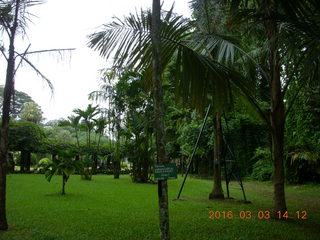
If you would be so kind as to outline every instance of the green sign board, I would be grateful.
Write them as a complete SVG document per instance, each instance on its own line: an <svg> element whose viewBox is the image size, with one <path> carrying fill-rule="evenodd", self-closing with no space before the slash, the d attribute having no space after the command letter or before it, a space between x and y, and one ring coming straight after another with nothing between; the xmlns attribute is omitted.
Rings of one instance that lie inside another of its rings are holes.
<svg viewBox="0 0 320 240"><path fill-rule="evenodd" d="M177 177L177 167L175 163L162 163L160 164L155 164L154 168L154 172L155 180L161 180L172 179L176 179Z"/></svg>

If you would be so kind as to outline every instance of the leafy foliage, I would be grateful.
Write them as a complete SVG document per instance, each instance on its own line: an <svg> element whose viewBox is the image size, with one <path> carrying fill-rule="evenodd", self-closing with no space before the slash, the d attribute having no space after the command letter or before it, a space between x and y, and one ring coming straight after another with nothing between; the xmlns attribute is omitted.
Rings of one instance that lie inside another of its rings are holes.
<svg viewBox="0 0 320 240"><path fill-rule="evenodd" d="M271 176L273 171L271 158L270 149L264 148L257 148L254 156L252 160L257 161L253 165L252 177L257 180L262 181L266 181L271 179Z"/></svg>
<svg viewBox="0 0 320 240"><path fill-rule="evenodd" d="M14 96L12 102L12 117L15 119L17 119L21 111L24 104L28 102L33 102L32 98L27 94L23 92L16 90L15 91ZM3 95L4 87L3 85L0 85L0 113L2 114Z"/></svg>
<svg viewBox="0 0 320 240"><path fill-rule="evenodd" d="M34 102L27 102L23 104L19 117L22 121L27 121L37 123L39 124L42 120L42 111L39 105Z"/></svg>
<svg viewBox="0 0 320 240"><path fill-rule="evenodd" d="M70 151L66 151L64 152L60 151L57 157L54 157L51 162L49 161L42 161L42 164L45 164L44 170L45 174L45 178L50 182L53 176L57 173L63 174L62 175L63 180L62 189L62 193L64 196L65 192L65 184L68 180L71 174L75 173L75 171L82 171L83 167L81 161L75 158L76 153Z"/></svg>
<svg viewBox="0 0 320 240"><path fill-rule="evenodd" d="M38 152L41 147L42 143L45 139L45 135L43 130L40 126L36 124L31 122L26 122L14 121L10 123L9 132L9 149L12 151L23 151L21 150L32 152Z"/></svg>
<svg viewBox="0 0 320 240"><path fill-rule="evenodd" d="M319 116L320 110L320 100L319 87L315 86L310 89L302 91L296 102L292 108L292 113L288 115L288 119L286 127L287 147L288 156L286 164L289 183L302 183L308 181L320 181L320 149L319 145L320 133L320 128L318 123L320 120ZM290 92L291 89L287 90Z"/></svg>
<svg viewBox="0 0 320 240"><path fill-rule="evenodd" d="M153 121L153 108L151 104L151 95L147 92L144 89L141 82L142 75L138 73L124 69L122 72L114 72L111 70L104 72L102 76L102 84L100 89L90 94L91 98L108 102L109 106L109 119L115 119L110 121L113 127L112 133L114 134L116 140L114 148L115 153L112 155L113 163L119 164L121 158L126 158L133 163L133 181L138 182L146 182L149 178L149 169L152 162L151 156L154 150L151 144L153 131L152 127Z"/></svg>

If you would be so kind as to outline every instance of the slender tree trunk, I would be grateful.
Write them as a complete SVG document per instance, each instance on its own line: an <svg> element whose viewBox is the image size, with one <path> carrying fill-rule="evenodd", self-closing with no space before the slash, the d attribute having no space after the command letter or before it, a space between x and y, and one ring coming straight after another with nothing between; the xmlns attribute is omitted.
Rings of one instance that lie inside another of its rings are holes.
<svg viewBox="0 0 320 240"><path fill-rule="evenodd" d="M197 175L199 175L199 161L200 161L198 157L197 156L193 162L194 164L194 170L195 168L194 173Z"/></svg>
<svg viewBox="0 0 320 240"><path fill-rule="evenodd" d="M114 179L119 179L121 170L120 157L120 136L119 132L120 130L120 126L118 122L117 124L117 137L115 153L113 168L114 168Z"/></svg>
<svg viewBox="0 0 320 240"><path fill-rule="evenodd" d="M76 127L75 126L76 138L78 150L80 147L79 139L78 132L78 128Z"/></svg>
<svg viewBox="0 0 320 240"><path fill-rule="evenodd" d="M96 152L94 155L93 168L93 169L94 172L92 173L96 174L98 165L98 158L99 156ZM100 151L100 145L101 137L103 130L102 131L99 135L98 139L97 150L99 154Z"/></svg>
<svg viewBox="0 0 320 240"><path fill-rule="evenodd" d="M144 151L142 151L147 153L142 155L142 182L148 182L149 176L149 163L150 163L148 151L149 145L149 136L148 133L145 139L143 139L145 142Z"/></svg>
<svg viewBox="0 0 320 240"><path fill-rule="evenodd" d="M115 161L114 164L114 179L119 179L120 177L121 166L120 161Z"/></svg>
<svg viewBox="0 0 320 240"><path fill-rule="evenodd" d="M132 168L132 181L135 182L136 182L136 163L137 162L133 161Z"/></svg>
<svg viewBox="0 0 320 240"><path fill-rule="evenodd" d="M139 138L139 134L135 134L135 149L134 156L136 156L134 161L133 168L133 181L136 182L140 182L141 180L141 152L140 148L141 146Z"/></svg>
<svg viewBox="0 0 320 240"><path fill-rule="evenodd" d="M30 172L31 162L31 152L27 151L26 154L26 170L25 168L26 172Z"/></svg>
<svg viewBox="0 0 320 240"><path fill-rule="evenodd" d="M31 152L23 150L22 152L21 150L21 155L20 168L20 172L23 173L28 172L30 171L31 159Z"/></svg>
<svg viewBox="0 0 320 240"><path fill-rule="evenodd" d="M7 163L9 163L9 168L7 165L7 168L8 172L13 173L14 173L15 169L15 164L13 155L10 151L7 156Z"/></svg>
<svg viewBox="0 0 320 240"><path fill-rule="evenodd" d="M224 196L222 188L221 177L221 168L223 141L222 136L221 115L222 114L216 113L215 117L214 132L215 137L214 150L214 180L213 189L211 193L209 195L209 199L224 199Z"/></svg>
<svg viewBox="0 0 320 240"><path fill-rule="evenodd" d="M92 167L90 163L90 158L92 162L91 147L91 131L89 127L88 128L88 151L89 151L87 160L88 160L87 164L88 170L89 179L87 180L91 180L92 174L93 169L92 168L90 172L90 167Z"/></svg>
<svg viewBox="0 0 320 240"><path fill-rule="evenodd" d="M152 15L152 25L151 34L153 50L153 85L154 107L155 121L156 131L157 153L157 161L161 163L169 162L165 150L164 127L164 115L163 98L162 87L161 74L162 72L160 51L161 47L160 26L161 26L160 17L161 8L160 4L160 0L153 0ZM169 221L168 196L168 192L167 181L165 180L163 181L158 181L158 193L159 207L160 229L160 240L170 240Z"/></svg>
<svg viewBox="0 0 320 240"><path fill-rule="evenodd" d="M19 12L20 0L16 0L15 9L15 14L12 27L8 29L10 32L9 55L7 61L6 83L4 89L3 103L2 116L1 135L0 140L0 230L8 230L8 225L6 217L6 162L8 150L8 132L10 117L10 110L11 100L14 93L14 83L15 61L15 46L14 48L16 31L18 26L18 16Z"/></svg>
<svg viewBox="0 0 320 240"><path fill-rule="evenodd" d="M121 170L120 157L120 148L119 143L120 145L120 141L118 138L116 145L115 154L113 164L114 175L114 179L119 179Z"/></svg>
<svg viewBox="0 0 320 240"><path fill-rule="evenodd" d="M148 157L144 157L142 161L142 175L141 173L142 179L141 177L142 181L143 182L148 182L149 174L148 175L149 171L149 161Z"/></svg>
<svg viewBox="0 0 320 240"><path fill-rule="evenodd" d="M92 174L96 174L97 170L98 162L98 156L95 152L92 156L92 162L93 160L92 167Z"/></svg>
<svg viewBox="0 0 320 240"><path fill-rule="evenodd" d="M6 131L2 125L1 134L1 140L0 163L0 230L7 230L8 226L6 216L6 156L5 152L7 151L7 139L4 139L4 134L8 134L4 131Z"/></svg>
<svg viewBox="0 0 320 240"><path fill-rule="evenodd" d="M279 51L279 47L276 38L278 33L278 29L276 21L272 19L272 15L276 7L276 2L271 0L266 10L267 14L267 19L265 22L265 27L269 44L269 60L268 58L270 80L269 78L271 102L270 123L272 142L272 154L274 165L274 173L273 177L274 187L274 201L273 205L274 209L274 213L276 216L278 211L284 212L287 211L284 187L285 180L283 156L284 146L284 130L285 114L282 90L281 87L280 73L281 65Z"/></svg>
<svg viewBox="0 0 320 240"><path fill-rule="evenodd" d="M25 164L26 158L24 156L24 151L21 151L20 154L20 173L24 173L25 171L25 170L26 162Z"/></svg>
<svg viewBox="0 0 320 240"><path fill-rule="evenodd" d="M65 195L65 190L66 176L64 172L62 174L62 195Z"/></svg>
<svg viewBox="0 0 320 240"><path fill-rule="evenodd" d="M184 175L184 158L182 155L180 158L180 163L181 173L181 177L185 176Z"/></svg>

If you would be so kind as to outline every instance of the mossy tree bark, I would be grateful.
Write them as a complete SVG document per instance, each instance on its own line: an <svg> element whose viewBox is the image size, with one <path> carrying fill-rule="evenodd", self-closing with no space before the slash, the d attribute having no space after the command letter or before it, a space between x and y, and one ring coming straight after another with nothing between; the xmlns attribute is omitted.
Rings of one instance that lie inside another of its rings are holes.
<svg viewBox="0 0 320 240"><path fill-rule="evenodd" d="M165 136L164 125L164 116L163 97L161 75L162 71L160 50L161 48L160 23L160 13L161 11L160 0L153 0L152 13L152 22L151 33L152 47L153 59L152 63L153 67L153 75L152 79L153 85L154 109L154 115L156 132L157 154L157 161L161 163L169 162L165 150L165 141L164 134ZM168 188L166 180L162 180L158 182L158 195L159 209L160 231L160 240L170 240L169 223L168 194Z"/></svg>

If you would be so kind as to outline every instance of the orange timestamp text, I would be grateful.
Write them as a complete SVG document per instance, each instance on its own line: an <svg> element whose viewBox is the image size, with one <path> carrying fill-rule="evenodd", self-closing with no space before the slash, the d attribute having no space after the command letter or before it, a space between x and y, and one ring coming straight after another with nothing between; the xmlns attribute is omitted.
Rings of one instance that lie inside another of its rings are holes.
<svg viewBox="0 0 320 240"><path fill-rule="evenodd" d="M271 219L271 211L265 210L267 211L261 211L263 210L257 211L250 211L252 210L246 211L235 212L231 211L216 211L210 210L209 212L210 216L208 218L212 220L219 219L244 219L242 220L249 219ZM307 218L307 211L303 210L304 211L296 211L293 217L297 219L306 220ZM289 215L288 211L283 212L279 211L275 214L275 218L284 219L288 219ZM290 213L290 217L292 217L291 215Z"/></svg>

